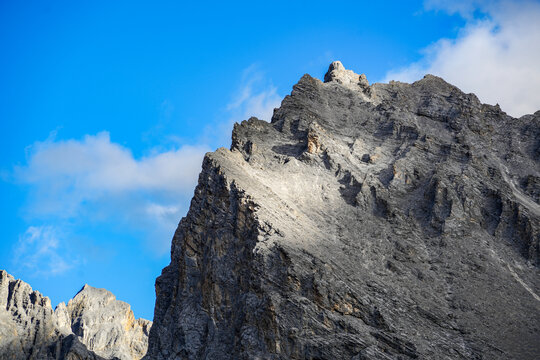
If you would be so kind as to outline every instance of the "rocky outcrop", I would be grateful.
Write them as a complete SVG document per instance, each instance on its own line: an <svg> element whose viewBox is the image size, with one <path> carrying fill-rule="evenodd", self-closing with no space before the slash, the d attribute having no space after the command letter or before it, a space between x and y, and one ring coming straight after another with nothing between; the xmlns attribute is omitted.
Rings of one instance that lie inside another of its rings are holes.
<svg viewBox="0 0 540 360"><path fill-rule="evenodd" d="M53 312L49 298L42 296L38 291L34 291L27 283L15 279L1 269L0 274L0 354L2 359L34 359L59 360L68 359L89 360L112 359L129 360L142 358L146 352L148 335L152 322L142 319L135 319L129 305L116 299L114 295L106 290L94 288L87 285L66 305L61 302Z"/></svg>
<svg viewBox="0 0 540 360"><path fill-rule="evenodd" d="M69 319L69 325L73 333L91 350L103 357L108 358L117 357L121 359L140 359L145 355L148 343L148 335L151 325L150 321L143 319L136 319L128 303L116 300L115 296L107 290L95 288L85 285L81 291L65 306L62 302L56 310L63 319Z"/></svg>
<svg viewBox="0 0 540 360"><path fill-rule="evenodd" d="M147 359L536 359L540 357L540 287L539 274L540 206L539 202L540 112L515 119L504 113L499 107L483 104L472 94L467 94L431 74L412 84L395 82L369 85L365 77L344 69L340 62L332 63L324 83L305 74L273 114L271 123L252 118L234 126L232 146L206 155L188 215L180 223L172 241L171 262L156 281L156 306Z"/></svg>

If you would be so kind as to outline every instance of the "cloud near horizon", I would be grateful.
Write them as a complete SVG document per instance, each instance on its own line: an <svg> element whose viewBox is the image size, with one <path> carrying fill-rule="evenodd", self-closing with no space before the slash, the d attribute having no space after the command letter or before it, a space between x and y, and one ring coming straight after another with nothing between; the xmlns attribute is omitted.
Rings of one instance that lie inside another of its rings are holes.
<svg viewBox="0 0 540 360"><path fill-rule="evenodd" d="M471 2L459 1L453 2L437 0L425 1L425 10L440 10L453 14L458 13L466 20L466 24L456 39L442 39L423 50L423 59L399 69L388 71L383 81L397 80L407 82L413 82L422 78L425 74L429 73L443 77L447 81L457 86L466 92L474 92L484 102L492 104L498 103L505 112L517 117L540 110L540 66L540 9L540 3L525 1L475 1ZM475 19L472 14L483 13Z"/></svg>

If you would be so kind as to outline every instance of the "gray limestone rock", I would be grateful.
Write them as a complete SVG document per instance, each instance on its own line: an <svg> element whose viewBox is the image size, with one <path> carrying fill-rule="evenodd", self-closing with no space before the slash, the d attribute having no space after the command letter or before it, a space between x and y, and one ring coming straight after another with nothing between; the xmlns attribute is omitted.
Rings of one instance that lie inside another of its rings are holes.
<svg viewBox="0 0 540 360"><path fill-rule="evenodd" d="M124 360L140 359L145 355L151 322L143 319L135 319L129 305L125 302L119 301L107 290L94 288L87 285L66 305L61 302L53 312L49 298L43 296L21 280L16 280L4 271L0 269L0 358L5 359L85 360L115 359Z"/></svg>
<svg viewBox="0 0 540 360"><path fill-rule="evenodd" d="M0 273L0 354L3 359L55 359L49 356L49 347L62 335L55 323L55 318L49 298L42 296L39 292L35 291L26 283L20 280L16 280L2 269Z"/></svg>
<svg viewBox="0 0 540 360"><path fill-rule="evenodd" d="M275 112L270 123L253 118L234 126L231 150L222 148L206 155L188 214L182 219L172 241L171 262L156 281L156 306L146 359L540 359L540 283L539 279L540 204L538 200L540 177L540 112L516 119L430 74L413 84L395 82L369 85L366 79L334 62L323 82L305 74Z"/></svg>
<svg viewBox="0 0 540 360"><path fill-rule="evenodd" d="M117 300L112 293L104 289L100 289L85 285L81 291L67 303L66 311L71 322L71 328L74 334L78 336L80 341L97 354L105 358L117 357L121 359L140 359L145 355L148 343L148 335L151 325L150 321L143 319L135 319L129 304Z"/></svg>

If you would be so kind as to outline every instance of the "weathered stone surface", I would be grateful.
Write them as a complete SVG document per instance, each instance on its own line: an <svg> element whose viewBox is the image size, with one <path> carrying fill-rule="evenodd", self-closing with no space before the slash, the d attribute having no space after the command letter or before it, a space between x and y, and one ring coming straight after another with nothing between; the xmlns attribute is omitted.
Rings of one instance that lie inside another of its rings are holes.
<svg viewBox="0 0 540 360"><path fill-rule="evenodd" d="M56 326L54 313L51 307L49 298L43 296L21 280L17 280L2 270L0 274L0 353L3 359L49 359L49 348L58 338L61 334Z"/></svg>
<svg viewBox="0 0 540 360"><path fill-rule="evenodd" d="M187 217L183 218L173 238L170 263L156 282L156 306L147 359L536 359L540 357L539 205L540 112L516 119L432 75L414 83L368 84L366 79L344 69L341 63L332 63L324 83L305 74L274 113L271 123L252 118L234 126L232 147L207 154Z"/></svg>
<svg viewBox="0 0 540 360"><path fill-rule="evenodd" d="M124 360L139 359L146 353L148 334L152 322L142 319L135 319L129 305L116 299L113 294L103 289L97 289L87 285L66 305L61 302L53 312L49 298L43 296L21 280L16 280L4 271L0 269L0 359L44 359L48 360L77 359L82 360L119 359Z"/></svg>
<svg viewBox="0 0 540 360"><path fill-rule="evenodd" d="M47 359L70 360L104 360L106 359L97 355L93 352L89 350L84 344L82 344L77 336L73 334L66 335L68 336L63 335L52 345L49 348L50 354ZM119 360L115 357L110 360Z"/></svg>
<svg viewBox="0 0 540 360"><path fill-rule="evenodd" d="M104 289L100 289L85 285L81 291L67 304L66 311L71 321L71 328L74 334L78 336L79 340L98 355L107 358L117 357L121 359L140 359L145 355L148 343L148 335L151 325L150 321L143 319L135 319L129 304L117 300L112 293Z"/></svg>

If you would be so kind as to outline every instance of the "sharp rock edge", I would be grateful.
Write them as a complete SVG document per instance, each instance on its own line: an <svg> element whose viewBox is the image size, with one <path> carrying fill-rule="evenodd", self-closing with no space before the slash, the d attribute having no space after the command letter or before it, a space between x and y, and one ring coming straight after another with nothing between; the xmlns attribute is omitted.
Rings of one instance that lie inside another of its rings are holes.
<svg viewBox="0 0 540 360"><path fill-rule="evenodd" d="M222 148L206 155L189 211L180 223L172 241L171 261L156 282L156 305L147 359L540 359L539 245L540 189L540 112L512 119L497 106L482 104L474 94L466 94L439 77L429 75L414 83L369 84L366 77L345 69L340 62L333 62L323 82L305 74L274 113L270 123L253 118L234 126L231 150Z"/></svg>

